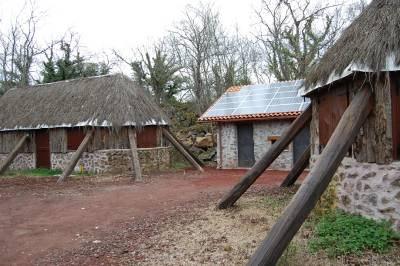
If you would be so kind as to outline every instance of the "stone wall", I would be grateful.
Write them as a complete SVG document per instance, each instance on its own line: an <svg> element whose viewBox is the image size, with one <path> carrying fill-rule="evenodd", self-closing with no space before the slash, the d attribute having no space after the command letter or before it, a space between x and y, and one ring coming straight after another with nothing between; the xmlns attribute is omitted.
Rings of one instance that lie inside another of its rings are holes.
<svg viewBox="0 0 400 266"><path fill-rule="evenodd" d="M238 166L237 128L235 123L218 123L218 132L217 141L218 145L217 150L217 162L218 168L226 169L237 168ZM265 121L261 122L253 122L254 153L256 161L260 159L263 154L271 147L272 143L268 139L269 136L280 136L283 132L291 123L291 121ZM274 162L269 169L284 169L286 170L291 169L293 162L293 146L291 143L286 151L284 151Z"/></svg>
<svg viewBox="0 0 400 266"><path fill-rule="evenodd" d="M400 231L400 162L395 162L389 165L380 165L372 163L360 163L351 158L345 158L342 162L341 166L338 170L335 177L338 181L337 193L338 199L338 207L343 210L350 213L362 215L377 220L383 219L392 222L395 229Z"/></svg>
<svg viewBox="0 0 400 266"><path fill-rule="evenodd" d="M14 170L31 169L35 168L36 164L35 155L34 153L21 153L17 155L17 156L11 164L9 168L10 170ZM0 162L2 162L7 158L8 154L0 154Z"/></svg>
<svg viewBox="0 0 400 266"><path fill-rule="evenodd" d="M81 159L78 162L75 168L75 171L79 171L82 165L84 171L95 173L123 173L132 171L132 161L129 149L113 149L109 150L100 150L90 153L84 152ZM170 147L158 147L156 148L139 148L138 150L142 171L147 172L158 170L164 170L170 168ZM67 153L51 153L51 167L54 169L64 169L69 162L74 152L69 152Z"/></svg>
<svg viewBox="0 0 400 266"><path fill-rule="evenodd" d="M253 133L254 145L255 161L259 160L265 152L269 150L272 145L271 141L268 140L268 137L273 136L281 136L286 128L290 126L291 121L268 121L262 122L253 123ZM292 166L293 162L293 146L291 142L286 150L282 152L269 168L269 169L282 170L290 170Z"/></svg>
<svg viewBox="0 0 400 266"><path fill-rule="evenodd" d="M222 169L237 168L238 166L238 160L237 137L237 131L235 123L220 123L218 126L217 143L218 147L217 148L217 167Z"/></svg>

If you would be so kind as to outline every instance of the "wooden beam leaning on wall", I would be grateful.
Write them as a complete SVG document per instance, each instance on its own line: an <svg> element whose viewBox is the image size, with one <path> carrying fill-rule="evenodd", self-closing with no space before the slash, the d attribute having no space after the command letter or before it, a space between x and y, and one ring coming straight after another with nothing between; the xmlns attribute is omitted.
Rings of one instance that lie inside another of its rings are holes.
<svg viewBox="0 0 400 266"><path fill-rule="evenodd" d="M372 109L372 94L370 88L364 86L355 96L341 118L339 123L333 133L326 146L303 183L289 204L285 209L283 214L272 228L266 238L253 255L247 265L275 265L282 254L311 211L315 206L320 197L327 187L337 169L353 143L361 127L364 123Z"/></svg>
<svg viewBox="0 0 400 266"><path fill-rule="evenodd" d="M196 169L202 172L204 172L204 170L200 164L198 162L199 159L189 152L170 131L164 128L162 130L163 134L172 144L186 159L189 163L193 165Z"/></svg>
<svg viewBox="0 0 400 266"><path fill-rule="evenodd" d="M25 142L29 140L30 136L27 134L23 136L22 137L14 148L8 155L6 159L2 163L0 167L0 175L4 173L8 168L16 157L22 148Z"/></svg>
<svg viewBox="0 0 400 266"><path fill-rule="evenodd" d="M141 181L143 180L142 175L139 157L137 147L137 143L136 139L137 137L136 130L133 128L129 128L128 131L130 147L132 159L134 174L133 178L131 179L135 179L137 181Z"/></svg>
<svg viewBox="0 0 400 266"><path fill-rule="evenodd" d="M303 172L309 163L309 161L311 154L311 145L309 145L304 151L291 170L285 179L280 186L283 187L288 187L292 186Z"/></svg>
<svg viewBox="0 0 400 266"><path fill-rule="evenodd" d="M81 157L87 146L92 138L94 134L94 130L95 129L91 128L86 133L85 137L73 155L69 163L56 183L60 183L72 173L77 163Z"/></svg>
<svg viewBox="0 0 400 266"><path fill-rule="evenodd" d="M311 120L312 114L311 104L300 116L296 118L292 124L288 127L282 135L262 157L256 163L245 175L232 189L232 190L223 197L218 204L217 209L224 209L232 206L246 191L257 179L274 161L285 149L295 137L302 129L308 125Z"/></svg>

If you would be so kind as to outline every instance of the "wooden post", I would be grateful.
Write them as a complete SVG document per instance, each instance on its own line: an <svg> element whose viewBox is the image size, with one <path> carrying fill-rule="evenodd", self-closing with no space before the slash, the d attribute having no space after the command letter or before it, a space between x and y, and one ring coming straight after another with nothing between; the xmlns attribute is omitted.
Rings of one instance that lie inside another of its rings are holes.
<svg viewBox="0 0 400 266"><path fill-rule="evenodd" d="M78 161L79 160L94 134L94 129L89 129L86 133L85 137L73 155L70 162L69 163L56 183L60 183L72 173Z"/></svg>
<svg viewBox="0 0 400 266"><path fill-rule="evenodd" d="M245 175L239 182L239 183L234 186L231 191L224 196L218 204L217 208L224 209L232 206L246 191L257 179L274 161L290 143L294 138L304 127L308 125L311 120L312 114L311 104L285 131L283 134L261 158Z"/></svg>
<svg viewBox="0 0 400 266"><path fill-rule="evenodd" d="M311 145L309 145L294 165L284 181L282 182L281 187L287 187L292 186L303 172L309 163L309 161L311 153Z"/></svg>
<svg viewBox="0 0 400 266"><path fill-rule="evenodd" d="M198 170L202 172L204 172L203 168L202 167L197 161L195 158L195 156L188 152L184 147L172 134L170 131L164 128L163 129L162 128L163 134L174 146L186 159L189 163L190 163Z"/></svg>
<svg viewBox="0 0 400 266"><path fill-rule="evenodd" d="M310 172L298 191L284 211L282 215L270 231L268 235L250 259L248 265L275 265L286 248L311 211L315 206L318 200L327 187L330 181L355 139L361 127L372 109L372 94L370 88L364 87L357 93L344 113L326 146Z"/></svg>
<svg viewBox="0 0 400 266"><path fill-rule="evenodd" d="M141 181L143 180L142 175L139 157L137 149L136 134L136 130L132 128L129 128L128 132L129 136L130 148L131 150L132 160L134 171L134 179L137 181Z"/></svg>
<svg viewBox="0 0 400 266"><path fill-rule="evenodd" d="M0 167L0 175L4 173L8 168L16 157L23 146L24 143L29 139L29 135L27 134L22 137L12 151L8 154L7 158L3 161Z"/></svg>

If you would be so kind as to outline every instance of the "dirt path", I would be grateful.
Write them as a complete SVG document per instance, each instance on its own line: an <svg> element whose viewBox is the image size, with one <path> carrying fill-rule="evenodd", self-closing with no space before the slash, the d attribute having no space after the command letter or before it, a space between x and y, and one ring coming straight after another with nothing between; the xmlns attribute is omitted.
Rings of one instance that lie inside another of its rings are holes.
<svg viewBox="0 0 400 266"><path fill-rule="evenodd" d="M130 183L128 177L98 178L90 178L73 180L62 186L56 185L54 178L28 178L22 177L0 180L0 265L24 265L31 264L55 250L67 250L79 248L87 236L100 236L108 231L115 231L121 223L138 221L144 217L151 217L156 218L166 214L178 206L201 198L206 194L218 194L227 190L238 181L245 171L241 170L235 170L225 171L209 169L203 175L193 171L184 171L173 173L158 174L149 178L143 183ZM287 173L276 171L267 171L257 183L264 186L278 186Z"/></svg>

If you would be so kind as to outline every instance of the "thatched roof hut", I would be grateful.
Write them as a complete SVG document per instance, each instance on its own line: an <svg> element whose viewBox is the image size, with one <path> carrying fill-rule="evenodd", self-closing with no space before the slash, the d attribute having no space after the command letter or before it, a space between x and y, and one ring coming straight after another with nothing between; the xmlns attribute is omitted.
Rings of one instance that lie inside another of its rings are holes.
<svg viewBox="0 0 400 266"><path fill-rule="evenodd" d="M392 200L394 195L400 195L399 177L400 171L400 0L373 0L357 19L346 29L338 40L327 52L307 77L304 94L311 98L312 107L311 136L311 153L315 165L314 170L318 164L318 158L322 158L326 150L335 151L339 146L347 141L351 147L345 150L346 155L336 173L338 205L343 210L373 218L391 220L395 229L400 230L400 201ZM343 135L342 127L337 125L352 125L361 124L353 135ZM361 95L370 95L362 101Z"/></svg>
<svg viewBox="0 0 400 266"><path fill-rule="evenodd" d="M77 79L8 90L0 99L0 131L11 130L18 130L86 126L102 127L143 126L149 125L166 124L168 120L161 110L143 89L139 87L129 78L120 74L109 75Z"/></svg>
<svg viewBox="0 0 400 266"><path fill-rule="evenodd" d="M321 60L307 76L306 81L305 93L308 94L316 89L324 86L358 72L367 72L396 71L400 70L400 1L396 0L373 0L367 8L362 13L342 34L338 40L326 53Z"/></svg>
<svg viewBox="0 0 400 266"><path fill-rule="evenodd" d="M10 167L14 169L29 168L58 168L65 169L67 164L71 166L69 172L74 167L81 167L87 171L94 172L124 171L131 167L130 160L131 156L129 150L139 151L144 169L169 165L169 153L162 135L163 127L168 127L168 120L161 110L145 91L139 87L129 78L120 74L109 75L77 79L33 86L22 88L15 88L8 91L0 98L0 162L14 162ZM19 147L18 157L12 158L13 151ZM80 158L80 162L71 159L72 153ZM8 167L0 167L0 172Z"/></svg>

